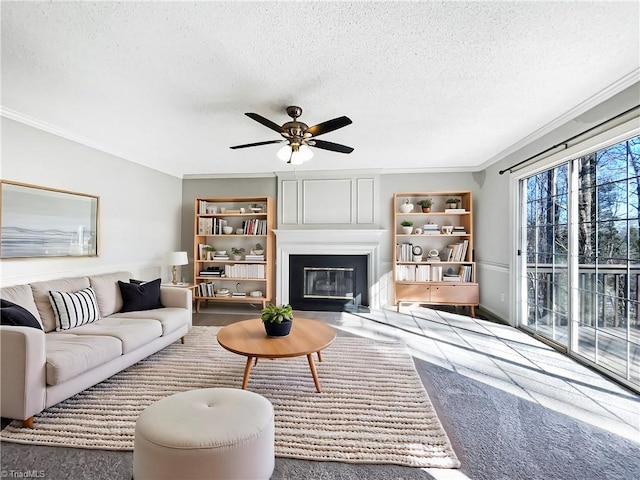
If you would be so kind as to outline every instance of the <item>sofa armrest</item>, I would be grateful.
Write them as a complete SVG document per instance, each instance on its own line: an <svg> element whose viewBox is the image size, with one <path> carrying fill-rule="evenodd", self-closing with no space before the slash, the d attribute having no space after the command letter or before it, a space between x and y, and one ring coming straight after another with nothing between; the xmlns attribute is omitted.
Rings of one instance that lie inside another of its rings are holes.
<svg viewBox="0 0 640 480"><path fill-rule="evenodd" d="M161 302L164 307L184 308L192 312L192 292L190 288L162 287L161 286L160 295Z"/></svg>
<svg viewBox="0 0 640 480"><path fill-rule="evenodd" d="M2 417L24 420L42 411L46 405L46 346L45 333L41 330L33 328L2 325L0 329L0 409Z"/></svg>

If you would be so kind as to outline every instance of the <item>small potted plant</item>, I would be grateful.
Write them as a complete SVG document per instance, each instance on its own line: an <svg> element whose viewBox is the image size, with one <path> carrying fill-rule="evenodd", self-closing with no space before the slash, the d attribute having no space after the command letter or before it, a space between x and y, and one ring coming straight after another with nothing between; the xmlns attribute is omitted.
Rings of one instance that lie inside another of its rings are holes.
<svg viewBox="0 0 640 480"><path fill-rule="evenodd" d="M214 250L216 249L212 246L208 245L204 245L202 248L202 254L203 258L200 260L212 260Z"/></svg>
<svg viewBox="0 0 640 480"><path fill-rule="evenodd" d="M432 199L425 199L417 202L422 208L422 212L425 213L429 213L432 205Z"/></svg>
<svg viewBox="0 0 640 480"><path fill-rule="evenodd" d="M233 259L237 261L241 260L242 256L242 255L245 251L245 249L244 248L240 248L232 247L231 250L231 254L233 255Z"/></svg>
<svg viewBox="0 0 640 480"><path fill-rule="evenodd" d="M274 338L283 337L287 336L290 332L293 321L292 306L287 304L279 306L274 304L267 304L261 311L261 318L264 325L267 336Z"/></svg>
<svg viewBox="0 0 640 480"><path fill-rule="evenodd" d="M256 255L260 255L264 253L264 248L260 243L256 243L253 247L251 252Z"/></svg>
<svg viewBox="0 0 640 480"><path fill-rule="evenodd" d="M460 199L456 198L448 198L445 203L446 203L448 208L453 209L457 209L460 202Z"/></svg>
<svg viewBox="0 0 640 480"><path fill-rule="evenodd" d="M401 225L402 231L405 234L411 234L413 229L413 222L407 220L403 220L405 221L402 221L400 225Z"/></svg>

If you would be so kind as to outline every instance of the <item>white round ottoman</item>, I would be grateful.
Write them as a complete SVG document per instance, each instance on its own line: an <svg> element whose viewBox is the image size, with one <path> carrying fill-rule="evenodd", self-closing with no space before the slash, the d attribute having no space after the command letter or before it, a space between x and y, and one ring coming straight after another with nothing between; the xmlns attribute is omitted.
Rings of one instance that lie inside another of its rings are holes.
<svg viewBox="0 0 640 480"><path fill-rule="evenodd" d="M226 388L212 388L182 392L165 398L144 409L136 421L134 445L134 480L193 479L269 479L274 469L275 460L274 449L274 413L272 404L261 395L245 390Z"/></svg>

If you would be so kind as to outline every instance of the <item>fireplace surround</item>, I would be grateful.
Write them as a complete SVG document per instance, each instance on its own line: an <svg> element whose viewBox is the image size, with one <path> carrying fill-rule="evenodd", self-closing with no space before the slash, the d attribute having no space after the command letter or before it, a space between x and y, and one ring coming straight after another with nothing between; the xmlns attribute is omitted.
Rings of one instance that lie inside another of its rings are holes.
<svg viewBox="0 0 640 480"><path fill-rule="evenodd" d="M380 259L380 240L385 233L383 229L314 229L296 230L278 229L274 231L276 238L276 303L281 304L291 303L290 292L290 255L345 255L366 256L367 270L366 288L369 306L376 308L380 308L380 291L378 282Z"/></svg>

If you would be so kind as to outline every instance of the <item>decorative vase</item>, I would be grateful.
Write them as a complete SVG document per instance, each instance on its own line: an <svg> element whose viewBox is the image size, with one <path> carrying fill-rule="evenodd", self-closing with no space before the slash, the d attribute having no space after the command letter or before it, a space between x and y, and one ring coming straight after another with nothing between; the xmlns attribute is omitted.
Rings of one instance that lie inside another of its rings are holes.
<svg viewBox="0 0 640 480"><path fill-rule="evenodd" d="M402 213L408 213L412 211L413 211L414 205L409 202L409 199L406 199L404 204L401 204L399 208Z"/></svg>
<svg viewBox="0 0 640 480"><path fill-rule="evenodd" d="M236 261L240 261L242 259L242 255L236 254L235 255L234 253L233 258Z"/></svg>
<svg viewBox="0 0 640 480"><path fill-rule="evenodd" d="M292 327L293 321L291 320L284 320L280 323L268 322L263 322L265 327L266 333L268 337L275 338L286 337L290 332Z"/></svg>
<svg viewBox="0 0 640 480"><path fill-rule="evenodd" d="M412 233L413 229L413 227L411 226L403 226L401 227L403 234L407 235Z"/></svg>

